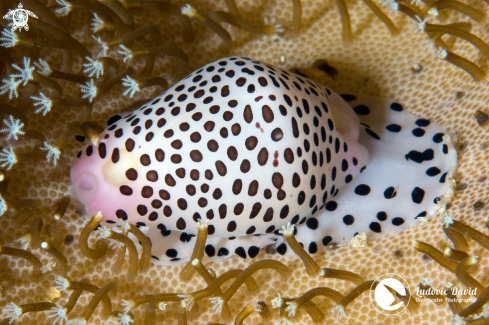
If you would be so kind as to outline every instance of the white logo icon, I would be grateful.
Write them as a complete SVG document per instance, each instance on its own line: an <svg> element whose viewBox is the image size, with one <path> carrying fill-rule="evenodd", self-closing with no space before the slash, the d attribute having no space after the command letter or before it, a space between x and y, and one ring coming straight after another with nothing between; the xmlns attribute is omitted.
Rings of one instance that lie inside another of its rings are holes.
<svg viewBox="0 0 489 325"><path fill-rule="evenodd" d="M12 31L14 31L18 28L20 32L21 31L23 27L27 32L29 29L29 27L27 23L28 21L28 17L30 16L34 18L38 18L37 15L32 12L28 10L24 9L22 3L19 3L18 8L14 10L10 10L7 14L2 17L5 19L12 19L13 22Z"/></svg>
<svg viewBox="0 0 489 325"><path fill-rule="evenodd" d="M394 290L402 296L406 296L406 291L402 283L394 278L388 278L381 281L377 286L374 292L376 302L378 303L380 307L386 310L390 311L399 309L404 303L402 301L394 305L391 304L396 300L392 294L386 287L390 288Z"/></svg>
<svg viewBox="0 0 489 325"><path fill-rule="evenodd" d="M387 315L393 315L402 312L408 305L411 297L406 288L409 288L406 281L401 277L396 274L388 273L380 276L376 279L373 285L377 283L375 289L370 291L370 299L375 309L381 313Z"/></svg>

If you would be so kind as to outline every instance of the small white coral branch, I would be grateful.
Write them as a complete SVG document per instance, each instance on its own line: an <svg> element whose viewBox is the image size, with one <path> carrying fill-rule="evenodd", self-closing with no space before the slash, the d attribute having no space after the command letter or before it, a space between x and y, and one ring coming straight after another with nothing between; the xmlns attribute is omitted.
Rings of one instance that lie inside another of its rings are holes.
<svg viewBox="0 0 489 325"><path fill-rule="evenodd" d="M52 322L52 325L62 325L64 324L62 323L67 321L67 315L66 317L67 312L66 308L57 305L57 306L51 308L50 310L46 311L48 319L49 318L54 318Z"/></svg>
<svg viewBox="0 0 489 325"><path fill-rule="evenodd" d="M3 122L7 126L1 129L0 128L0 133L7 133L7 138L5 139L9 140L13 138L18 141L18 137L23 135L25 134L22 130L22 129L24 125L20 120L20 119L15 118L11 115L10 114L8 120L4 119Z"/></svg>
<svg viewBox="0 0 489 325"><path fill-rule="evenodd" d="M446 50L441 47L440 46L436 54L434 55L440 59L446 59L446 58L448 54Z"/></svg>
<svg viewBox="0 0 489 325"><path fill-rule="evenodd" d="M412 27L412 31L413 30L416 32L425 32L425 28L428 18L427 16L424 20L418 15L416 15L416 19L413 19L413 21L416 25Z"/></svg>
<svg viewBox="0 0 489 325"><path fill-rule="evenodd" d="M363 248L368 246L367 237L367 236L366 232L359 232L359 233L354 236L354 237L350 242L350 246L353 248Z"/></svg>
<svg viewBox="0 0 489 325"><path fill-rule="evenodd" d="M47 151L46 158L46 159L48 163L53 162L53 165L56 165L61 153L60 150L56 147L51 146L50 144L45 141L44 142L44 146L39 148L40 149L43 151Z"/></svg>
<svg viewBox="0 0 489 325"><path fill-rule="evenodd" d="M279 230L279 233L283 234L285 236L292 236L294 233L295 226L288 222L288 224L283 226L281 230Z"/></svg>
<svg viewBox="0 0 489 325"><path fill-rule="evenodd" d="M49 76L52 74L52 70L47 62L39 58L40 59L36 62L34 62L35 67L37 68L37 72L40 74L44 76Z"/></svg>
<svg viewBox="0 0 489 325"><path fill-rule="evenodd" d="M108 239L109 241L109 246L113 249L119 249L119 248L124 246L124 244L116 240L110 238L110 237L112 233L114 231L104 226L103 226L97 230L99 239Z"/></svg>
<svg viewBox="0 0 489 325"><path fill-rule="evenodd" d="M48 261L48 263L42 266L41 269L41 273L45 274L49 272L52 272L53 268L56 267L56 263L55 262L53 263L49 263Z"/></svg>
<svg viewBox="0 0 489 325"><path fill-rule="evenodd" d="M28 233L15 240L15 242L17 242L21 244L23 249L26 250L30 247L31 241L31 237L30 233Z"/></svg>
<svg viewBox="0 0 489 325"><path fill-rule="evenodd" d="M333 313L338 320L344 319L346 316L344 307L340 305L338 305L332 309Z"/></svg>
<svg viewBox="0 0 489 325"><path fill-rule="evenodd" d="M57 276L54 282L55 286L55 288L61 292L65 291L68 287L69 287L70 283L66 278L59 276Z"/></svg>
<svg viewBox="0 0 489 325"><path fill-rule="evenodd" d="M122 247L124 247L126 246L122 243L118 241L114 240L110 240L109 243L109 248L115 250L116 250Z"/></svg>
<svg viewBox="0 0 489 325"><path fill-rule="evenodd" d="M2 36L0 37L0 41L2 41L2 43L0 45L7 48L12 47L14 47L18 41L18 37L16 35L13 31L13 30L5 28L5 29L2 30Z"/></svg>
<svg viewBox="0 0 489 325"><path fill-rule="evenodd" d="M23 84L23 86L26 86L29 81L34 79L33 74L35 67L31 67L31 63L30 58L26 57L23 57L23 68L21 68L16 64L12 64L13 68L20 72L21 73L15 74L11 74L10 77L16 79L18 79L17 78L21 80Z"/></svg>
<svg viewBox="0 0 489 325"><path fill-rule="evenodd" d="M82 98L88 98L90 103L96 97L98 93L98 90L94 83L93 79L90 79L90 82L86 82L85 85L80 85L80 91L83 93Z"/></svg>
<svg viewBox="0 0 489 325"><path fill-rule="evenodd" d="M36 108L35 113L43 112L42 113L43 117L44 116L49 112L50 112L53 106L53 102L50 98L46 96L41 92L39 92L39 97L33 96L29 97L33 100L33 104Z"/></svg>
<svg viewBox="0 0 489 325"><path fill-rule="evenodd" d="M287 312L289 317L294 316L295 316L297 309L297 303L295 302L287 302L286 304L287 306L285 311Z"/></svg>
<svg viewBox="0 0 489 325"><path fill-rule="evenodd" d="M483 317L488 318L489 318L489 303L486 303L483 307L483 313L482 311Z"/></svg>
<svg viewBox="0 0 489 325"><path fill-rule="evenodd" d="M3 83L0 87L0 95L2 95L8 92L9 94L8 96L10 101L13 97L17 98L18 96L18 88L22 82L22 80L18 80L18 81L13 78L9 78L11 79L2 79Z"/></svg>
<svg viewBox="0 0 489 325"><path fill-rule="evenodd" d="M10 320L9 323L10 324L14 323L15 320L22 315L22 309L14 303L12 302L11 302L5 306L2 310L2 312L4 315L4 317Z"/></svg>
<svg viewBox="0 0 489 325"><path fill-rule="evenodd" d="M272 304L272 309L281 308L284 302L280 294L281 293L277 293L278 297L273 299L271 302Z"/></svg>
<svg viewBox="0 0 489 325"><path fill-rule="evenodd" d="M139 83L134 79L130 77L127 75L126 77L121 79L122 81L122 85L127 88L123 93L124 96L127 96L129 93L129 97L132 98L134 95L135 94L140 91Z"/></svg>
<svg viewBox="0 0 489 325"><path fill-rule="evenodd" d="M268 35L264 35L263 39L269 38L273 41L277 41L281 39L283 39L282 38L280 34L284 32L284 29L281 24L275 24L276 20L273 16L270 20L266 17L264 19L265 25L269 26L271 30L271 31Z"/></svg>
<svg viewBox="0 0 489 325"><path fill-rule="evenodd" d="M58 15L63 16L67 16L71 11L73 6L72 5L72 4L65 0L56 0L56 3L62 7L60 7L55 9L55 11Z"/></svg>
<svg viewBox="0 0 489 325"><path fill-rule="evenodd" d="M181 13L189 17L193 17L194 16L198 13L196 9L191 6L190 4L187 4L181 8Z"/></svg>
<svg viewBox="0 0 489 325"><path fill-rule="evenodd" d="M125 63L129 60L130 62L133 58L133 54L132 50L121 44L121 45L118 46L122 49L117 51L120 54L124 56L123 58L123 62Z"/></svg>
<svg viewBox="0 0 489 325"><path fill-rule="evenodd" d="M105 22L95 13L94 12L94 17L92 20L91 27L92 25L92 31L95 33L105 28Z"/></svg>
<svg viewBox="0 0 489 325"><path fill-rule="evenodd" d="M3 216L3 215L8 209L7 203L6 202L2 196L0 194L0 217Z"/></svg>
<svg viewBox="0 0 489 325"><path fill-rule="evenodd" d="M102 62L98 60L94 60L87 56L86 55L86 60L90 62L89 63L85 63L82 65L86 68L82 71L88 74L89 77L93 77L95 75L97 79L102 75L103 77L104 69L103 64Z"/></svg>
<svg viewBox="0 0 489 325"><path fill-rule="evenodd" d="M7 165L7 170L10 170L17 162L18 161L12 147L10 147L8 151L4 148L0 154L0 161L1 167L6 167Z"/></svg>
<svg viewBox="0 0 489 325"><path fill-rule="evenodd" d="M450 319L450 325L465 325L466 323L466 322L465 318L458 315L456 315Z"/></svg>
<svg viewBox="0 0 489 325"><path fill-rule="evenodd" d="M428 12L430 15L434 16L438 16L439 14L438 9L436 8L430 8Z"/></svg>
<svg viewBox="0 0 489 325"><path fill-rule="evenodd" d="M192 307L193 308L195 301L195 299L190 295L176 295L180 298L182 298L181 303L182 307L186 309L187 311L191 311Z"/></svg>
<svg viewBox="0 0 489 325"><path fill-rule="evenodd" d="M200 229L207 229L208 227L209 219L205 218L201 219L198 219L197 226Z"/></svg>
<svg viewBox="0 0 489 325"><path fill-rule="evenodd" d="M222 310L222 308L223 300L219 297L211 297L213 298L208 298L213 305L212 310L214 310L218 313L220 314Z"/></svg>
<svg viewBox="0 0 489 325"><path fill-rule="evenodd" d="M127 221L119 218L116 226L121 229L122 232L127 233L129 231L130 227L130 223Z"/></svg>
<svg viewBox="0 0 489 325"><path fill-rule="evenodd" d="M444 217L442 221L442 226L446 226L444 227L449 228L450 224L453 224L454 222L453 215L446 212L444 213Z"/></svg>
<svg viewBox="0 0 489 325"><path fill-rule="evenodd" d="M101 50L98 55L97 57L106 57L108 52L109 48L106 43L102 41L100 37L96 37L92 35L92 38L96 40L99 44L101 46Z"/></svg>
<svg viewBox="0 0 489 325"><path fill-rule="evenodd" d="M134 323L134 321L131 317L131 316L125 313L121 313L123 314L119 314L119 320L121 325L128 325Z"/></svg>
<svg viewBox="0 0 489 325"><path fill-rule="evenodd" d="M127 313L131 310L135 308L136 306L133 300L128 300L122 299L121 305L124 309L124 312Z"/></svg>
<svg viewBox="0 0 489 325"><path fill-rule="evenodd" d="M423 277L420 281L420 284L424 286L429 286L431 285L430 281L428 277L424 278Z"/></svg>
<svg viewBox="0 0 489 325"><path fill-rule="evenodd" d="M113 231L104 226L102 226L102 227L98 229L99 238L102 239L106 239L110 237L112 232Z"/></svg>
<svg viewBox="0 0 489 325"><path fill-rule="evenodd" d="M387 7L387 11L388 10L397 14L399 9L399 5L396 1L392 0L385 0L387 1L383 1L382 6L383 6Z"/></svg>

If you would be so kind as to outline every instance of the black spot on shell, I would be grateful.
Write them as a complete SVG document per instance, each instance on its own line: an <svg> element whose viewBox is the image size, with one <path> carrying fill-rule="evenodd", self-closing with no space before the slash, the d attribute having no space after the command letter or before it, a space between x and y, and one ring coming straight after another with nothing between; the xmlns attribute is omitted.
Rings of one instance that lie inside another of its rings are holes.
<svg viewBox="0 0 489 325"><path fill-rule="evenodd" d="M370 112L369 108L367 106L363 105L359 105L353 108L354 112L358 115L368 115Z"/></svg>
<svg viewBox="0 0 489 325"><path fill-rule="evenodd" d="M403 107L398 103L392 103L390 106L390 107L392 110L397 111L399 112L403 110Z"/></svg>
<svg viewBox="0 0 489 325"><path fill-rule="evenodd" d="M315 218L309 218L308 220L307 218L306 226L311 229L314 230L316 230L318 227L318 220Z"/></svg>
<svg viewBox="0 0 489 325"><path fill-rule="evenodd" d="M367 128L365 128L365 132L371 136L375 139L380 140L380 138L376 133L371 130Z"/></svg>
<svg viewBox="0 0 489 325"><path fill-rule="evenodd" d="M276 247L276 251L281 255L285 255L285 254L287 251L287 245L284 243L280 244L280 245Z"/></svg>
<svg viewBox="0 0 489 325"><path fill-rule="evenodd" d="M252 210L250 214L249 219L253 219L258 215L261 210L262 206L260 202L256 202L252 207Z"/></svg>
<svg viewBox="0 0 489 325"><path fill-rule="evenodd" d="M132 188L126 185L122 185L121 187L120 185L120 193L126 196L129 196L133 194L133 192Z"/></svg>
<svg viewBox="0 0 489 325"><path fill-rule="evenodd" d="M412 198L412 201L417 204L421 204L424 198L425 192L424 190L418 187L415 187L412 192L411 194Z"/></svg>
<svg viewBox="0 0 489 325"><path fill-rule="evenodd" d="M243 247L239 246L241 247L236 248L235 251L236 254L244 259L246 259L247 255L246 257L246 252Z"/></svg>
<svg viewBox="0 0 489 325"><path fill-rule="evenodd" d="M260 248L256 246L250 246L248 249L248 254L250 258L253 258L257 256L260 250Z"/></svg>
<svg viewBox="0 0 489 325"><path fill-rule="evenodd" d="M386 129L391 132L395 132L396 133L401 131L401 126L397 124L391 124L387 126L386 125Z"/></svg>
<svg viewBox="0 0 489 325"><path fill-rule="evenodd" d="M371 222L369 226L370 230L374 231L372 232L380 233L381 231L381 225L377 222Z"/></svg>

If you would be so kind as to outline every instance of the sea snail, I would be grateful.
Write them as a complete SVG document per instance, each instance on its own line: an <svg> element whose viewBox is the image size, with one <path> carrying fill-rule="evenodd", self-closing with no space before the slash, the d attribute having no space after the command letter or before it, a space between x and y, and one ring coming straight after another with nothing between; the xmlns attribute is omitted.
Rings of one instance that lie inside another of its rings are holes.
<svg viewBox="0 0 489 325"><path fill-rule="evenodd" d="M309 253L315 254L331 243L348 243L358 232L366 232L369 239L396 232L419 223L418 217L429 218L447 203L442 197L450 191L451 175L456 166L456 152L445 129L427 120L414 116L395 101L377 98L358 98L352 95L339 95L311 80L265 63L242 57L229 57L209 64L194 72L149 103L131 113L121 114L110 119L108 128L99 136L105 140L98 147L88 144L79 152L71 167L71 178L75 195L90 215L102 210L105 222L114 224L119 218L137 225L151 239L153 263L171 265L188 261L195 241L197 220L207 218L209 222L205 261L223 259L236 254L244 258L256 257L261 247L274 243L279 254L287 254L287 247L278 231L289 222L296 225L297 239Z"/></svg>

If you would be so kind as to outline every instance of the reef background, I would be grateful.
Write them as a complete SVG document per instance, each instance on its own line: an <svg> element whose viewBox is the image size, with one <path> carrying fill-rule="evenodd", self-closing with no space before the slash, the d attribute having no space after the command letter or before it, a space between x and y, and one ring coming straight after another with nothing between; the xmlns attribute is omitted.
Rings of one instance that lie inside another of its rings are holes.
<svg viewBox="0 0 489 325"><path fill-rule="evenodd" d="M137 27L151 22L161 30L163 44L183 49L189 57L190 63L186 73L226 55L242 55L288 68L296 67L313 79L330 87L339 93L379 96L395 99L412 113L446 127L458 136L459 165L453 179L468 186L457 192L448 210L458 219L487 234L483 221L487 211L488 133L476 123L473 114L476 109L486 110L489 94L487 80L477 84L463 71L436 57L424 34L412 31L413 22L400 13L395 14L383 9L402 32L394 37L363 2L347 0L352 25L353 41L347 48L341 40L341 20L334 1L303 0L301 35L294 39L289 32L277 43L226 25L233 38L233 46L229 54L218 52L219 38L209 30L193 21L195 40L189 44L183 42L175 19L162 12L145 10L133 11ZM10 185L4 198L14 201L25 198L37 199L38 207L32 216L42 216L45 225L55 223L65 235L74 235L74 240L63 245L61 250L68 259L68 279L77 280L88 278L91 283L101 286L110 280L118 282L117 295L110 294L114 309L120 309L121 300L147 294L166 292L191 292L204 287L204 281L196 274L189 283L180 282L177 275L183 266L170 267L152 266L148 272L132 277L126 276L127 264L118 275L111 270L115 256L93 261L82 255L78 247L79 233L87 221L71 205L63 219L57 222L52 218L58 199L68 193L70 182L67 166L59 181L52 178L53 165L40 160L19 163L6 173ZM459 289L463 288L455 276L412 248L412 240L419 239L441 249L452 244L441 230L440 222L434 219L429 223L371 243L365 248L342 247L313 256L320 266L354 271L369 280L389 271L406 277L412 292L422 277L430 277L432 288L442 288L449 280ZM345 294L353 288L353 284L336 280L308 277L299 259L266 254L263 250L256 259L271 258L280 260L293 270L293 276L288 283L281 283L277 274L272 271L259 271L255 276L261 290L257 296L251 296L243 286L230 301L231 313L235 315L248 303L264 300L268 303L280 292L284 297L296 297L313 287L328 286ZM331 311L335 304L324 297L314 300L326 316L324 323L350 324L447 324L452 315L446 303L422 303L417 311L406 310L399 315L387 317L380 314L371 306L367 292L346 307L346 318L337 322ZM9 257L0 257L0 271L11 271L15 280L1 292L0 309L11 301L22 304L38 301L53 283L57 271L46 273L38 282L31 279L31 265L22 260ZM94 102L92 120L105 127L107 119L137 100L156 96L162 91L157 87L145 88L132 99L121 96L123 88L120 84ZM273 17L287 28L292 20L292 1L241 1L236 3L243 18L252 23L262 23L264 17ZM30 129L42 131L52 143L69 122L78 120L81 108L58 107L43 117L31 107L27 109ZM95 55L100 51L90 31L91 14L75 12L71 14L70 33ZM0 245L21 248L16 240L28 231L29 219L23 227L14 219L22 217L11 211L0 218ZM466 41L444 36L452 51L471 60L488 72L488 60ZM489 285L487 251L470 240L471 254L479 256L479 264L469 272L485 286ZM199 304L199 313L189 314L189 324L219 323L220 317L210 309L211 303L205 298ZM165 76L171 85L178 80L172 78L177 60L158 57L152 76ZM244 268L252 262L235 256L219 264L212 263L206 266L219 274L234 268ZM215 10L227 10L224 1L192 1L192 5L202 13ZM62 148L62 157L69 163L83 145L72 137ZM324 59L340 73L334 79L322 72L310 68L315 59ZM18 324L51 324L43 312L20 316ZM472 33L489 43L489 24L487 17L481 24L473 22ZM41 49L41 58L58 68L62 58L60 51ZM25 152L37 144L33 140L21 140L8 143L4 140L1 145ZM160 324L176 324L173 302L166 311L156 313ZM78 84L64 83L64 97L79 97ZM290 320L295 324L314 324L302 309ZM70 316L80 315L91 295L84 293ZM471 20L447 9L449 20L442 23ZM488 4L481 1L466 1L472 6L488 14ZM89 324L104 324L99 306ZM134 310L137 324L143 324L144 305ZM39 249L31 249L45 264L51 258ZM75 53L73 71L81 74L82 62ZM254 314L245 323L268 324ZM0 101L15 106L19 100L7 101L7 96L1 96ZM420 64L422 71L414 74L412 64ZM110 56L123 61L115 49L110 51ZM273 310L273 322L279 319L277 310ZM16 62L21 65L19 53L14 51ZM172 1L174 5L183 6L186 1ZM136 60L139 67L144 63L145 58ZM285 65L279 61L282 55L286 58ZM429 21L434 23L439 21L432 17ZM12 10L18 2L12 2ZM427 7L421 4L424 13Z"/></svg>

